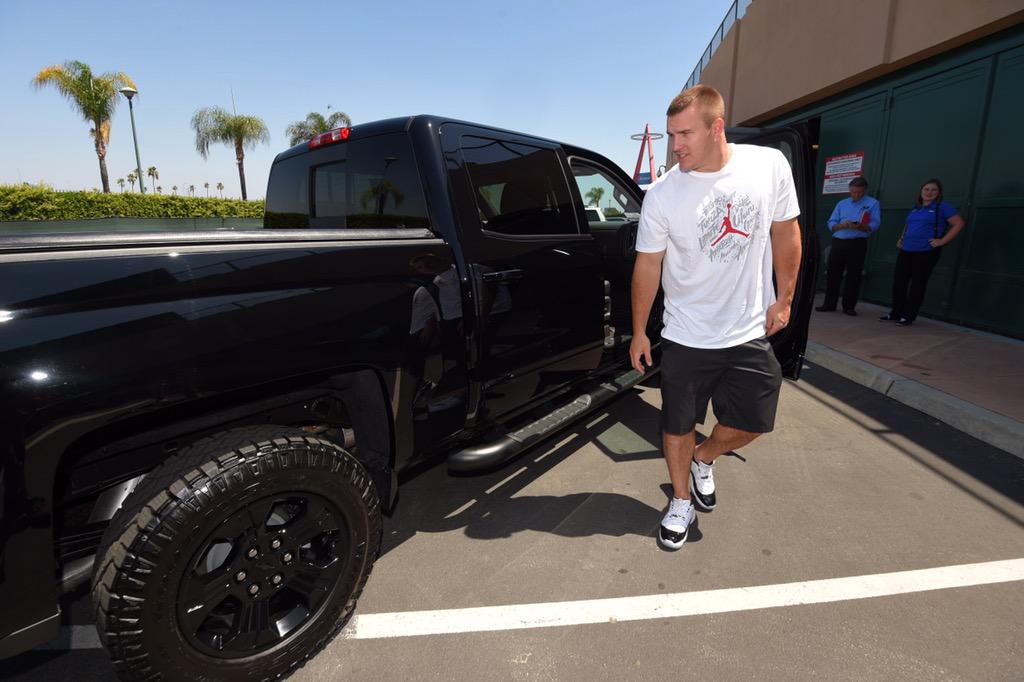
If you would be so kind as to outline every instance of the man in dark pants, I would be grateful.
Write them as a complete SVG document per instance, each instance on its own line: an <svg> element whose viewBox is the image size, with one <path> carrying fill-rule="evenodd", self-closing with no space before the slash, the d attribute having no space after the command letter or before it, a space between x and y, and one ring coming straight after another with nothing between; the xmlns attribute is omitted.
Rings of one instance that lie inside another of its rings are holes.
<svg viewBox="0 0 1024 682"><path fill-rule="evenodd" d="M842 310L849 315L856 315L855 308L859 295L861 276L867 248L867 238L880 227L880 213L879 202L874 198L866 195L868 183L862 176L852 178L848 186L850 197L838 202L828 222L833 237L827 264L827 279L825 299L822 305L815 309L820 312L827 312L836 310L844 269L846 276L842 293Z"/></svg>

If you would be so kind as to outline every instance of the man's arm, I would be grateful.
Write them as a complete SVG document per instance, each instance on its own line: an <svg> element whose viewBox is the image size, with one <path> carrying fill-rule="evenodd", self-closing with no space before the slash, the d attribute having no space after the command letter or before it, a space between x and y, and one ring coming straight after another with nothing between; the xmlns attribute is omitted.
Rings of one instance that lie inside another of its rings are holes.
<svg viewBox="0 0 1024 682"><path fill-rule="evenodd" d="M842 200L834 206L834 208L832 213L828 221L828 225L831 232L835 232L836 228L840 221Z"/></svg>
<svg viewBox="0 0 1024 682"><path fill-rule="evenodd" d="M879 229L881 220L880 209L880 202L875 201L870 210L870 216L869 233L874 233Z"/></svg>
<svg viewBox="0 0 1024 682"><path fill-rule="evenodd" d="M786 327L789 322L801 257L802 248L799 221L795 218L787 221L773 221L770 232L772 245L773 265L777 288L777 300L769 307L766 318L766 335L770 336Z"/></svg>
<svg viewBox="0 0 1024 682"><path fill-rule="evenodd" d="M642 360L646 359L647 368L653 365L650 342L646 334L646 330L652 305L659 289L663 262L665 251L653 253L637 252L631 288L631 294L633 333L630 348L630 357L633 368L641 372L646 371Z"/></svg>

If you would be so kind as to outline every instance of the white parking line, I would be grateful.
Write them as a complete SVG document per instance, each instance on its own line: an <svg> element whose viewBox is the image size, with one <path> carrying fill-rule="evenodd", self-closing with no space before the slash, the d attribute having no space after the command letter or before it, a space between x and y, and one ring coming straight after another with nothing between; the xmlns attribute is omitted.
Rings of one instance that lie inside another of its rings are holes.
<svg viewBox="0 0 1024 682"><path fill-rule="evenodd" d="M825 603L1019 581L1024 580L1024 558L889 573L759 586L631 597L442 610L356 615L340 636L351 639L368 639L524 629L659 619ZM39 648L54 649L87 649L101 646L92 626L79 625L62 628L61 638Z"/></svg>
<svg viewBox="0 0 1024 682"><path fill-rule="evenodd" d="M880 574L761 586L619 598L414 612L356 615L342 634L345 638L365 639L552 627L668 618L850 600L1024 580L1024 559L1009 560Z"/></svg>

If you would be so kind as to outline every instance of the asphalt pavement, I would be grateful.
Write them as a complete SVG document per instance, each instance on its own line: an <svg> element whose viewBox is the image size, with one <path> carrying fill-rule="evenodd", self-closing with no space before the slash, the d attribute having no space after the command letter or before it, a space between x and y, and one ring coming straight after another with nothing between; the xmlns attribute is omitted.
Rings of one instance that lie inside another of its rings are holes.
<svg viewBox="0 0 1024 682"><path fill-rule="evenodd" d="M403 482L397 512L386 521L384 547L350 627L292 679L420 680L735 679L904 679L1019 680L1024 651L1020 614L1024 611L1024 461L873 390L810 363L800 382L784 384L776 431L717 462L718 508L699 516L682 551L664 552L653 536L668 500L667 473L658 447L660 391L641 388L498 471L483 476L451 477L441 464ZM19 680L58 680L74 669L76 682L112 679L112 668L90 634L88 601L82 596L67 602L64 642L0 662L0 671Z"/></svg>

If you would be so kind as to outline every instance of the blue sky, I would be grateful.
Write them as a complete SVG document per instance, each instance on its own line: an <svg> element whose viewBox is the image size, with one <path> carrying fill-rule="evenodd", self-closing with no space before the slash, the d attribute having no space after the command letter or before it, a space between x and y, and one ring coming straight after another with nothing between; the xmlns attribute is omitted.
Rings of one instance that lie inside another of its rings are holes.
<svg viewBox="0 0 1024 682"><path fill-rule="evenodd" d="M285 128L311 111L343 110L357 123L417 113L433 113L521 131L579 145L603 153L632 174L640 144L629 137L650 122L653 130L663 130L666 104L682 87L731 3L727 0L655 0L641 4L608 1L430 2L205 2L148 0L124 4L1 0L0 19L0 184L43 181L59 189L86 189L100 186L97 160L86 124L53 89L35 90L29 82L42 67L77 58L99 72L122 70L134 79L140 92L135 107L142 167L157 166L165 194L193 183L201 196L203 183L225 183L225 196L240 196L233 150L223 145L212 148L206 162L196 153L189 119L197 108L216 105L231 109L231 92L238 112L260 116L270 129L271 142L245 154L249 198L263 197L273 155L287 147ZM112 185L135 167L128 108L122 101L114 117L107 161ZM656 163L664 159L664 141L656 146Z"/></svg>

